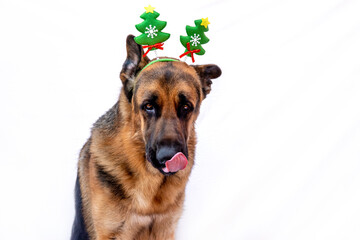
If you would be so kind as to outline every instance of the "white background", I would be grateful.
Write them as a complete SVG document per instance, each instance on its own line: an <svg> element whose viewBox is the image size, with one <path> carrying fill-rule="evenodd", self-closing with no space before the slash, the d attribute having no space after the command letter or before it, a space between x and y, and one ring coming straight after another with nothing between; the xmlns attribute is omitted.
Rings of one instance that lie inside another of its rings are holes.
<svg viewBox="0 0 360 240"><path fill-rule="evenodd" d="M203 103L201 114L197 122L198 142L196 163L188 186L184 213L178 226L177 239L293 240L298 239L360 239L360 0L312 0L290 1L279 0L179 1L96 1L0 0L0 239L69 239L74 213L73 193L78 153L89 136L92 123L116 102L121 86L118 76L125 57L125 40L128 33L139 35L134 26L142 21L139 17L150 2L161 15L158 19L167 21L168 25L163 31L172 34L161 54L177 58L184 50L179 41L179 35L185 35L185 25L194 25L193 20L208 17L210 21L209 43L203 46L207 54L196 57L197 63L216 63L223 69L223 75L214 81L212 92Z"/></svg>

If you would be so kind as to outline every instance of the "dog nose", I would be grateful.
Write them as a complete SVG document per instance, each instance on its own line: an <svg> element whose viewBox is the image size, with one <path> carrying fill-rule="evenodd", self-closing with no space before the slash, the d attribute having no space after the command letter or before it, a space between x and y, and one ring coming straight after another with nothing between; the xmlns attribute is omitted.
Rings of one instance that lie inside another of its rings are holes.
<svg viewBox="0 0 360 240"><path fill-rule="evenodd" d="M171 159L176 153L181 152L181 149L178 147L169 145L165 145L158 148L156 153L156 157L160 164L165 164L165 162Z"/></svg>

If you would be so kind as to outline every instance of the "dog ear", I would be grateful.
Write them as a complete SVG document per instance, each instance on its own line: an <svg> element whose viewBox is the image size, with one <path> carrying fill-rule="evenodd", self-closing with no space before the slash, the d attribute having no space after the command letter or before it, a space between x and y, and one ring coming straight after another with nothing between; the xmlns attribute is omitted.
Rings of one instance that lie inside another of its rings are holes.
<svg viewBox="0 0 360 240"><path fill-rule="evenodd" d="M130 103L132 98L134 85L134 80L137 74L150 60L147 56L143 57L144 52L141 46L135 42L133 35L128 35L126 41L127 57L122 67L120 74L120 78L122 82L124 91L126 96Z"/></svg>
<svg viewBox="0 0 360 240"><path fill-rule="evenodd" d="M206 95L210 93L211 89L211 85L212 83L211 79L213 79L218 78L221 74L222 72L220 68L216 65L212 64L207 64L209 65L193 65L193 66L197 73L200 78L202 84L202 88L204 95L205 98L206 96Z"/></svg>

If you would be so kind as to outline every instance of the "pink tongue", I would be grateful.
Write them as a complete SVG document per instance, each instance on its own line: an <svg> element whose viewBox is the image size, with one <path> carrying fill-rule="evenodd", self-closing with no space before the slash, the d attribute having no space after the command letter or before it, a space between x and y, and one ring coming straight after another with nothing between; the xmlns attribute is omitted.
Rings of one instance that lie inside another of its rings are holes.
<svg viewBox="0 0 360 240"><path fill-rule="evenodd" d="M186 157L183 153L179 152L178 152L169 160L165 162L166 167L162 169L165 173L172 172L177 172L177 171L185 169L185 168L187 165L188 161Z"/></svg>

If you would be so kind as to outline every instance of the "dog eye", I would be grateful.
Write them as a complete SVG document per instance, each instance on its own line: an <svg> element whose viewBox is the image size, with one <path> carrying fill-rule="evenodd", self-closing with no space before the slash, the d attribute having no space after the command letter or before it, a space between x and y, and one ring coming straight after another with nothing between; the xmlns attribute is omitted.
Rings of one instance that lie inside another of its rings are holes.
<svg viewBox="0 0 360 240"><path fill-rule="evenodd" d="M154 106L151 104L149 103L145 105L144 108L146 111L150 111L154 110Z"/></svg>
<svg viewBox="0 0 360 240"><path fill-rule="evenodd" d="M182 110L180 111L184 114L186 114L192 111L192 106L188 104L183 104L180 109Z"/></svg>
<svg viewBox="0 0 360 240"><path fill-rule="evenodd" d="M182 110L186 112L190 111L190 109L189 105L185 104L182 106Z"/></svg>
<svg viewBox="0 0 360 240"><path fill-rule="evenodd" d="M149 114L154 114L155 112L155 106L153 104L149 103L145 104L143 107L144 111L148 113Z"/></svg>

